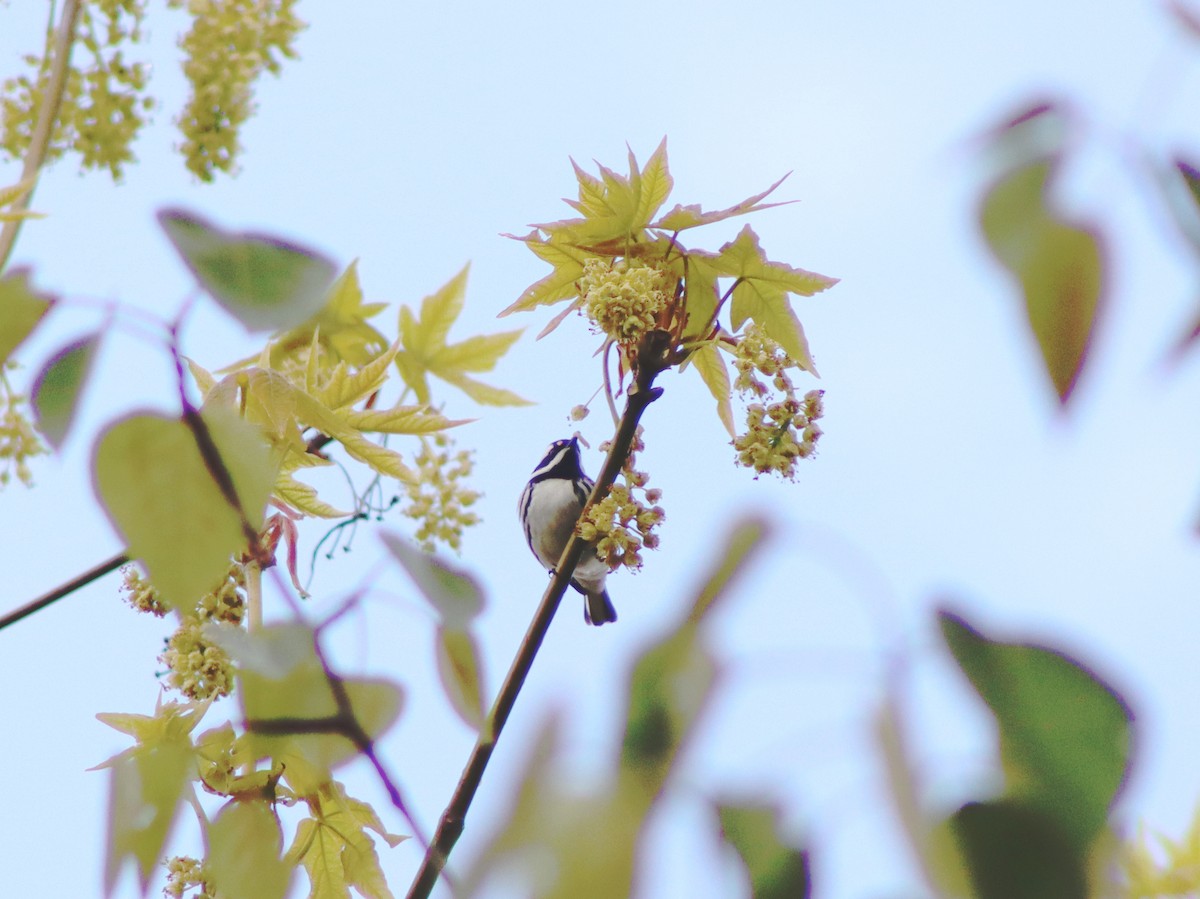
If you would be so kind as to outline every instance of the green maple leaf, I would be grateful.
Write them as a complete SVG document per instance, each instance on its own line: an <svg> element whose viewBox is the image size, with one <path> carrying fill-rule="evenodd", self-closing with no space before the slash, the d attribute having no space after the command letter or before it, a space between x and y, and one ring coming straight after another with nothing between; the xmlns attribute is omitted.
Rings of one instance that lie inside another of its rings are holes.
<svg viewBox="0 0 1200 899"><path fill-rule="evenodd" d="M732 295L731 322L733 330L738 330L747 319L753 319L805 370L817 374L803 330L788 300L788 293L809 296L836 285L837 279L767 259L752 228L746 225L734 240L724 245L716 255L703 259L717 274L736 277ZM693 253L693 261L706 255Z"/></svg>
<svg viewBox="0 0 1200 899"><path fill-rule="evenodd" d="M330 288L325 306L305 323L278 337L272 346L272 362L275 366L287 355L310 344L316 334L322 347L332 352L334 358L359 366L364 366L377 357L388 347L389 341L367 321L387 307L387 303L364 303L355 259Z"/></svg>
<svg viewBox="0 0 1200 899"><path fill-rule="evenodd" d="M548 234L580 244L602 244L610 241L625 244L640 241L654 216L674 186L668 167L665 137L641 170L632 149L628 151L629 175L623 176L598 163L599 178L589 174L571 160L579 186L579 200L564 200L584 216L535 226Z"/></svg>
<svg viewBox="0 0 1200 899"><path fill-rule="evenodd" d="M450 345L446 342L450 329L463 310L468 266L460 272L438 291L423 299L419 318L406 306L400 308L399 321L402 349L396 354L395 362L405 382L415 392L420 403L427 404L430 400L428 376L433 375L458 388L480 404L501 406L529 405L528 401L509 391L482 383L466 374L490 371L519 337L521 330L488 335L479 335Z"/></svg>

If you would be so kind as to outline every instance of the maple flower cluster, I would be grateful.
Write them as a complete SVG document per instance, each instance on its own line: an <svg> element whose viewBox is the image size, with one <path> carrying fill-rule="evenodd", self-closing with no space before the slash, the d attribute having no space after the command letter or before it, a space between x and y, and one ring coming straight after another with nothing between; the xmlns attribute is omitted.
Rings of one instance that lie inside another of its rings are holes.
<svg viewBox="0 0 1200 899"><path fill-rule="evenodd" d="M595 545L597 553L613 571L623 566L635 571L642 567L641 548L654 549L659 545L659 537L655 530L665 517L664 509L656 505L661 498L661 491L656 488L645 488L649 475L635 468L635 454L644 448L640 427L622 474L626 483L613 485L606 497L586 510L577 527L580 536ZM600 448L604 452L610 447L606 441ZM634 491L642 491L643 498L637 497Z"/></svg>
<svg viewBox="0 0 1200 899"><path fill-rule="evenodd" d="M180 626L167 642L167 647L159 659L168 669L166 684L193 700L215 699L230 694L234 683L234 670L226 651L208 640L203 633L203 626L209 622L224 622L239 626L245 617L245 572L241 563L234 563L217 589L202 597L192 611L182 614Z"/></svg>
<svg viewBox="0 0 1200 899"><path fill-rule="evenodd" d="M0 487L7 486L14 472L21 482L27 486L32 486L32 473L28 464L28 459L48 452L22 408L25 403L25 397L12 391L0 368L0 401L3 405L0 414Z"/></svg>
<svg viewBox="0 0 1200 899"><path fill-rule="evenodd" d="M294 40L304 25L294 14L295 0L187 0L186 4L195 17L192 28L179 42L187 56L183 67L193 91L177 122L185 138L182 149L188 169L203 181L211 181L216 171L232 172L239 149L238 131L254 110L252 84L265 70L278 75L281 57L295 58ZM185 6L185 0L171 0L170 7Z"/></svg>
<svg viewBox="0 0 1200 899"><path fill-rule="evenodd" d="M400 511L406 516L421 523L414 539L425 552L433 552L436 542L442 542L456 551L461 550L461 540L464 528L477 524L480 518L469 509L482 495L464 486L462 482L472 473L474 464L471 451L453 452L453 440L442 432L428 440L422 439L422 447L415 459L419 475L415 482L403 484L409 501Z"/></svg>
<svg viewBox="0 0 1200 899"><path fill-rule="evenodd" d="M206 879L201 862L193 857L185 856L176 856L166 860L167 881L162 893L170 899L183 899L185 892L197 887L199 892L193 893L191 899L215 899L215 893Z"/></svg>
<svg viewBox="0 0 1200 899"><path fill-rule="evenodd" d="M123 164L134 160L131 145L155 101L143 95L150 71L145 63L128 61L126 53L144 37L145 0L91 0L81 5L76 38L88 55L85 66L73 65L67 70L62 99L47 154L48 160L58 159L68 150L79 152L83 169L108 168L114 179L121 177ZM23 60L34 71L5 80L0 105L0 121L3 125L0 147L12 159L22 158L27 151L42 102L42 85L50 67L51 53L40 56L28 53ZM53 28L47 32L47 47L53 41Z"/></svg>
<svg viewBox="0 0 1200 899"><path fill-rule="evenodd" d="M739 465L756 470L756 474L776 473L788 480L794 479L797 460L811 457L815 453L822 430L817 422L823 415L823 390L811 390L799 399L786 369L799 366L758 325L751 323L738 341L734 359L737 375L734 385L742 396L752 400L747 406L746 431L733 441ZM759 375L770 380L770 386Z"/></svg>
<svg viewBox="0 0 1200 899"><path fill-rule="evenodd" d="M585 313L598 329L620 344L636 344L646 332L659 327L659 321L673 295L670 275L641 260L627 259L612 261L594 257L586 260L579 283L579 291Z"/></svg>

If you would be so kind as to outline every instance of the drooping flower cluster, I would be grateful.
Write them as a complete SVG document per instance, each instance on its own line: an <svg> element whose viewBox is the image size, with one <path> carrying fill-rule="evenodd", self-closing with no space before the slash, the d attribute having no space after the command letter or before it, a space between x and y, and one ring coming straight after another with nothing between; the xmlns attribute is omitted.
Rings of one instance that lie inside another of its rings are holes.
<svg viewBox="0 0 1200 899"><path fill-rule="evenodd" d="M643 562L640 552L641 548L656 549L659 543L659 537L655 530L665 517L664 509L656 505L661 498L661 491L656 488L645 488L649 475L635 468L635 454L644 448L639 427L627 462L622 472L625 484L614 484L607 495L599 502L588 508L578 526L580 536L594 544L598 555L605 560L611 571L623 566L635 570L641 569ZM606 443L601 445L601 450L609 449ZM634 491L641 491L642 497L638 497Z"/></svg>
<svg viewBox="0 0 1200 899"><path fill-rule="evenodd" d="M0 401L3 405L0 415L0 489L8 484L14 473L25 486L32 486L32 473L27 460L36 456L46 454L47 450L24 411L25 397L12 391L0 366ZM7 367L14 367L15 363L10 362Z"/></svg>
<svg viewBox="0 0 1200 899"><path fill-rule="evenodd" d="M282 58L295 58L294 40L304 25L294 14L295 0L186 0L186 5L195 18L191 29L179 42L187 56L183 67L193 91L177 122L185 138L182 148L188 169L203 181L211 181L217 171L232 172L240 147L238 131L254 110L253 83L265 70L278 75ZM171 0L170 6L183 7L185 0Z"/></svg>
<svg viewBox="0 0 1200 899"><path fill-rule="evenodd" d="M91 0L81 5L77 27L77 41L87 53L85 64L74 62L67 71L62 99L47 154L47 160L57 159L70 149L80 154L82 169L107 168L115 179L121 177L123 164L133 161L132 143L155 102L144 94L149 73L147 64L129 60L128 54L144 37L145 0ZM0 146L12 158L22 158L27 151L43 99L44 80L52 62L53 27L47 30L46 51L41 55L28 54L23 58L33 71L5 80L0 108L3 131ZM77 48L76 61L84 54Z"/></svg>
<svg viewBox="0 0 1200 899"><path fill-rule="evenodd" d="M467 488L463 482L472 474L474 463L471 451L463 450L454 453L454 441L443 432L422 441L422 447L416 458L418 477L414 483L403 484L409 502L401 510L404 515L421 523L414 537L423 550L431 553L438 541L459 552L464 528L477 524L480 518L470 509L481 496L479 492Z"/></svg>
<svg viewBox="0 0 1200 899"><path fill-rule="evenodd" d="M168 639L166 649L158 659L169 668L165 680L169 688L178 690L191 700L213 699L229 695L234 685L234 673L231 661L224 650L206 638L202 628L209 622L222 622L239 626L245 617L245 573L241 563L234 563L219 587L200 599L193 611L182 613L180 627Z"/></svg>
<svg viewBox="0 0 1200 899"><path fill-rule="evenodd" d="M624 259L613 261L593 257L584 261L584 270L579 282L579 295L583 300L583 310L596 327L619 344L635 345L646 332L661 326L660 319L673 295L670 276L644 261Z"/></svg>
<svg viewBox="0 0 1200 899"><path fill-rule="evenodd" d="M746 431L733 441L739 465L756 470L756 474L776 473L788 481L794 478L797 461L814 455L822 431L817 421L823 416L823 390L811 390L798 399L787 370L798 365L758 325L751 323L738 341L734 361L737 374L734 385L743 398L751 400L746 406ZM760 378L770 379L770 385Z"/></svg>

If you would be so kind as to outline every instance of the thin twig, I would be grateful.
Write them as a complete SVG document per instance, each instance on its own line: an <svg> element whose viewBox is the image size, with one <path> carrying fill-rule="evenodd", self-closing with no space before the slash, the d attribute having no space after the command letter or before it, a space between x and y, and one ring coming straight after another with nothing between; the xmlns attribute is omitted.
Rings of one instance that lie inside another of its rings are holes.
<svg viewBox="0 0 1200 899"><path fill-rule="evenodd" d="M121 553L87 571L70 581L0 618L0 630L14 623L37 612L73 592L85 586L129 562L129 556Z"/></svg>
<svg viewBox="0 0 1200 899"><path fill-rule="evenodd" d="M33 180L29 189L12 204L11 212L19 214L4 223L0 231L0 271L4 270L12 251L23 220L19 213L27 211L34 192L39 171L45 163L54 126L57 120L65 88L71 50L74 41L77 21L81 10L81 0L66 0L55 37L50 69L47 76L39 85L41 97L40 106L23 164L21 181Z"/></svg>
<svg viewBox="0 0 1200 899"><path fill-rule="evenodd" d="M464 829L466 816L502 730L510 714L577 564L589 544L574 533L556 567L555 572L496 697L473 750L448 805L442 815L430 847L407 895L409 899L427 899L442 872L450 853ZM596 481L586 506L596 503L606 494L626 461L642 414L661 394L661 388L653 387L653 380L667 365L670 335L657 331L649 333L638 350L639 369L635 383L627 392L627 404L604 465Z"/></svg>

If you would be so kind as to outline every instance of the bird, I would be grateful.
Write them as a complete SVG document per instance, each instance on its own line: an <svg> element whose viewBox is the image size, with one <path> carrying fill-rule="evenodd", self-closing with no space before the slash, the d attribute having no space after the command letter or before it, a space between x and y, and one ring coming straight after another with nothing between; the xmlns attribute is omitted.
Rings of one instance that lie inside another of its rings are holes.
<svg viewBox="0 0 1200 899"><path fill-rule="evenodd" d="M547 449L522 492L518 506L518 514L530 549L544 568L553 573L591 492L594 483L582 470L578 438L556 440ZM595 551L585 551L572 575L571 586L585 596L584 617L588 624L597 626L616 621L617 615L605 587L608 566Z"/></svg>

